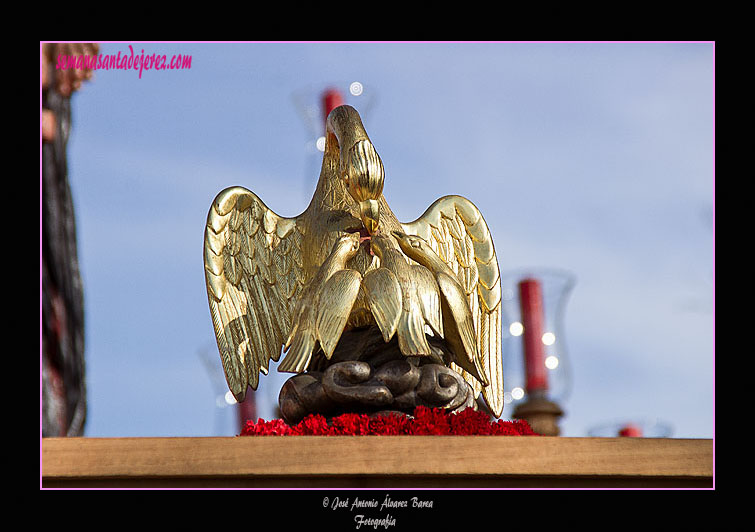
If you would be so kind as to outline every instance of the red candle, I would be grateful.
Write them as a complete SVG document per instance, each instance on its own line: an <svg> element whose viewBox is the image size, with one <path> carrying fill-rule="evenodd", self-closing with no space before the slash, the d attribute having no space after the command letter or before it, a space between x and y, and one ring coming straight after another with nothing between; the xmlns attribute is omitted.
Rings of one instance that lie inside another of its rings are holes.
<svg viewBox="0 0 755 532"><path fill-rule="evenodd" d="M343 96L339 90L334 88L326 90L323 94L322 99L322 106L324 115L323 118L324 122L326 121L329 114L333 109L339 106L344 104Z"/></svg>
<svg viewBox="0 0 755 532"><path fill-rule="evenodd" d="M256 421L256 416L257 418L255 395L254 391L249 388L248 387L246 396L244 401L240 403L237 403L238 413L238 418L240 430L244 429L247 420Z"/></svg>
<svg viewBox="0 0 755 532"><path fill-rule="evenodd" d="M632 424L628 424L620 429L619 434L620 437L642 437L642 428Z"/></svg>
<svg viewBox="0 0 755 532"><path fill-rule="evenodd" d="M525 279L519 282L519 287L525 361L526 379L526 387L528 393L545 390L548 388L546 368L544 361L544 345L542 341L544 318L542 291L540 282L535 279Z"/></svg>

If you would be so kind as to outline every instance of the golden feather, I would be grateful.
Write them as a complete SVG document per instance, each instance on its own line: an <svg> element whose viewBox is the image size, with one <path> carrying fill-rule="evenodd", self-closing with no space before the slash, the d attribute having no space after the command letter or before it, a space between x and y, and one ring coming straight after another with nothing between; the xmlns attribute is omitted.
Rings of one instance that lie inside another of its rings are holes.
<svg viewBox="0 0 755 532"><path fill-rule="evenodd" d="M456 275L467 295L472 315L482 366L490 384L484 387L470 374L454 363L451 367L460 373L475 390L475 397L482 393L488 406L497 418L502 414L504 385L501 343L501 299L500 272L493 242L487 225L481 213L473 203L464 197L453 195L439 198L416 221L401 224L405 233L423 238Z"/></svg>
<svg viewBox="0 0 755 532"><path fill-rule="evenodd" d="M219 192L210 208L205 229L204 260L208 297L213 324L223 367L229 387L237 401L244 401L248 385L257 389L260 372L267 373L270 359L277 361L289 330L294 305L302 289L300 236L296 227L296 219L280 217L271 210L252 192L242 187L232 187Z"/></svg>

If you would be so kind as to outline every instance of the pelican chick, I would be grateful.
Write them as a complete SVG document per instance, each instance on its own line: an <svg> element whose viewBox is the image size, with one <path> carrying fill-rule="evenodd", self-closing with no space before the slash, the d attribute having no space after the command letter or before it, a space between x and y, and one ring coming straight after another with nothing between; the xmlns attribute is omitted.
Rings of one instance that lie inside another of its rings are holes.
<svg viewBox="0 0 755 532"><path fill-rule="evenodd" d="M445 332L445 338L455 355L457 364L473 376L485 386L489 386L489 380L482 366L477 340L474 321L469 307L467 295L456 276L447 264L440 258L426 241L420 237L406 234L399 231L391 232L396 238L401 249L407 256L431 271L434 275L442 295L441 302L442 321Z"/></svg>
<svg viewBox="0 0 755 532"><path fill-rule="evenodd" d="M410 265L389 237L382 234L374 234L370 240L370 248L380 261L380 267L365 274L364 283L368 301L373 314L386 342L396 333L401 351L405 356L436 355L428 344L425 334L425 324L429 325L433 332L442 336L443 330L440 318L440 310L438 290L430 272L424 267Z"/></svg>
<svg viewBox="0 0 755 532"><path fill-rule="evenodd" d="M295 309L291 331L284 346L284 351L287 355L278 367L278 371L300 373L307 369L318 341L328 359L331 357L345 327L361 285L362 277L358 271L346 268L346 262L355 256L360 246L360 233L353 233L339 238L334 245L330 254L309 283L304 289Z"/></svg>

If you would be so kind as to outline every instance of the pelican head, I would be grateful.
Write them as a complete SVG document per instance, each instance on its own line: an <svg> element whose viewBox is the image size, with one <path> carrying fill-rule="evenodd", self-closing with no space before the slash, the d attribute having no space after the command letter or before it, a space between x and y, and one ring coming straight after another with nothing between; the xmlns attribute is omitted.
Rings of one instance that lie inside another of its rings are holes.
<svg viewBox="0 0 755 532"><path fill-rule="evenodd" d="M350 195L359 204L360 216L365 228L372 235L377 231L380 218L380 205L378 200L382 195L384 180L384 169L381 159L371 142L365 139L359 141L349 149L347 154L341 153L341 176Z"/></svg>
<svg viewBox="0 0 755 532"><path fill-rule="evenodd" d="M393 246L390 242L388 237L381 233L379 233L372 236L370 240L370 249L382 262L385 252L393 247Z"/></svg>
<svg viewBox="0 0 755 532"><path fill-rule="evenodd" d="M413 235L408 235L400 231L392 231L393 236L395 237L400 247L405 254L414 260L421 255L427 253L427 243L420 237Z"/></svg>
<svg viewBox="0 0 755 532"><path fill-rule="evenodd" d="M355 232L340 237L335 243L333 247L333 252L344 256L345 260L349 260L356 254L359 249L361 241L359 232Z"/></svg>
<svg viewBox="0 0 755 532"><path fill-rule="evenodd" d="M356 110L352 106L344 105L331 110L326 123L326 156L333 149L338 149L339 167L339 175L349 194L358 205L362 222L371 236L377 231L380 219L380 207L379 200L382 195L384 180L384 169L382 161L366 133Z"/></svg>
<svg viewBox="0 0 755 532"><path fill-rule="evenodd" d="M413 235L408 235L400 231L392 231L393 236L395 237L401 249L405 255L420 264L433 270L437 268L442 268L438 262L440 259L427 242L421 237Z"/></svg>

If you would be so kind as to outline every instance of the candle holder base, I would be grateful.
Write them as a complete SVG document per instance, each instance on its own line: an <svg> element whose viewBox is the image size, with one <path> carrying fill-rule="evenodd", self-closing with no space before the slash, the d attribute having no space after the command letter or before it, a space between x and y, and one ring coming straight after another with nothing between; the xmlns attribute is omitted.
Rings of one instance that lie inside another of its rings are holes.
<svg viewBox="0 0 755 532"><path fill-rule="evenodd" d="M563 410L555 403L541 396L536 395L528 398L526 402L521 404L516 407L512 415L513 418L526 420L532 429L537 433L546 436L560 436L560 430L558 424L558 418L564 415Z"/></svg>

